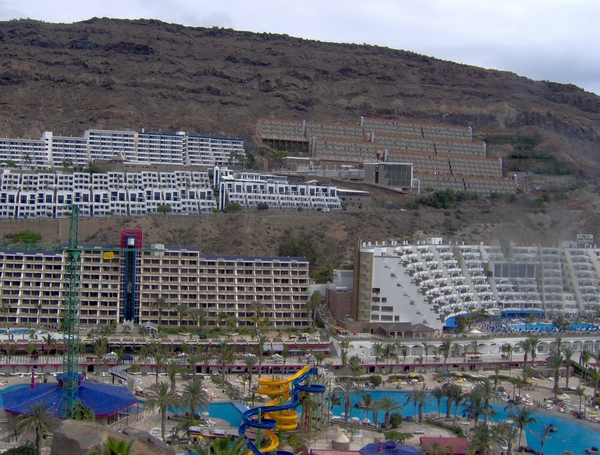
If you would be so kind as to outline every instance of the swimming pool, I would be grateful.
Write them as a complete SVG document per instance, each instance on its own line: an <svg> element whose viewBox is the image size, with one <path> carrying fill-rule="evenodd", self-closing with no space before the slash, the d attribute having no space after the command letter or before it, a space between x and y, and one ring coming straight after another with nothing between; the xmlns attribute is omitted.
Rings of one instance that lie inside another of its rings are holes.
<svg viewBox="0 0 600 455"><path fill-rule="evenodd" d="M528 426L523 436L527 438L527 445L539 450L540 439L533 433L542 434L544 425L554 424L558 431L552 434L551 438L546 441L544 448L544 455L559 455L568 450L577 455L583 455L585 449L594 446L600 446L600 424L597 428L589 428L585 425L571 420L556 412L545 412L534 410L533 415L537 422ZM404 410L399 413L404 417L417 415L412 403L405 405L409 392L397 391L387 391L371 390L366 393L370 393L374 400L378 400L384 397L390 397L404 406ZM353 406L362 400L360 393L355 393L351 399L352 406L348 418L357 417L362 420L367 416L365 410ZM496 412L494 420L499 421L508 419L508 411L504 411L505 405L495 403L491 404ZM438 413L437 400L431 399L422 412L427 413ZM334 406L333 414L343 416L344 406ZM440 412L444 415L446 408L446 400L444 399L441 404ZM382 423L384 419L384 412L378 412L378 422ZM373 420L373 411L369 411L368 419ZM457 416L462 416L462 406L458 411ZM452 415L455 411L453 406Z"/></svg>
<svg viewBox="0 0 600 455"><path fill-rule="evenodd" d="M508 327L517 331L555 331L558 327L552 323L538 323L530 324L522 323L520 324L508 324ZM592 324L580 323L571 323L569 327L570 330L598 330L598 326Z"/></svg>
<svg viewBox="0 0 600 455"><path fill-rule="evenodd" d="M8 332L11 334L19 335L22 334L30 334L32 330L35 332L35 330L25 329L12 329Z"/></svg>
<svg viewBox="0 0 600 455"><path fill-rule="evenodd" d="M29 387L29 384L15 384L4 389L0 390L0 407L3 407L2 397L4 394L12 392L16 390L24 388Z"/></svg>
<svg viewBox="0 0 600 455"><path fill-rule="evenodd" d="M222 402L220 403L209 403L207 411L209 417L212 417L224 420L230 423L232 428L238 428L241 424L241 415L248 409L241 403ZM141 407L145 404L143 400L137 400ZM169 412L175 413L175 408L169 408ZM180 409L177 409L177 412L184 412Z"/></svg>

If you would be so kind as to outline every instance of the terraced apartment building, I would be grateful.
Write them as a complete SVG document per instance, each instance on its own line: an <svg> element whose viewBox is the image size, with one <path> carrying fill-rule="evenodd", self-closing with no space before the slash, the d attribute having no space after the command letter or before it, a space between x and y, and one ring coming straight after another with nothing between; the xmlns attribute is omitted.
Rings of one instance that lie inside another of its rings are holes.
<svg viewBox="0 0 600 455"><path fill-rule="evenodd" d="M356 125L310 122L303 120L273 119L264 118L257 121L255 140L259 146L284 151L297 156L310 158L310 165L328 165L361 164L365 162L411 163L413 167L415 186L422 189L431 188L435 190L453 189L457 191L471 191L486 195L496 192L515 192L518 184L514 178L505 178L503 174L503 162L501 158L487 156L486 143L473 140L472 128L448 125L384 119L361 118Z"/></svg>
<svg viewBox="0 0 600 455"><path fill-rule="evenodd" d="M449 325L455 316L480 311L500 315L555 314L571 318L593 314L600 309L598 293L600 286L600 248L588 241L570 242L566 241L555 247L489 244L467 245L460 243L444 243L442 238L430 238L425 242L417 245L401 241L381 242L360 242L355 256L353 310L352 319L357 322L376 325L398 323L424 324L437 330Z"/></svg>
<svg viewBox="0 0 600 455"><path fill-rule="evenodd" d="M192 327L223 325L234 320L238 327L251 327L267 321L271 327L304 327L312 323L305 305L309 299L309 264L305 258L204 255L196 248L152 246L149 250L139 251L143 243L140 231L122 231L122 245L132 245L129 251L118 251L119 246L101 245L86 245L82 255L80 287L81 295L80 322L86 325L103 325L131 320L137 323L159 323L159 310L156 306L157 299L163 299L166 306L160 313L160 324L169 327L181 326ZM60 326L66 276L66 255L61 251L48 251L0 249L0 320L7 324ZM254 305L257 300L262 303L262 313L255 317Z"/></svg>

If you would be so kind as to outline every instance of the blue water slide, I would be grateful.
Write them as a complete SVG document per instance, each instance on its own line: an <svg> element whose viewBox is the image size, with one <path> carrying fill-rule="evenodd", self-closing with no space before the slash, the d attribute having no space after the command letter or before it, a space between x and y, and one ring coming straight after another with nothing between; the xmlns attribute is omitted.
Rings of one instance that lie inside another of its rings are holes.
<svg viewBox="0 0 600 455"><path fill-rule="evenodd" d="M318 384L312 385L303 385L302 382L307 381L310 375L318 374L318 368L313 368L303 375L297 378L293 382L293 388L290 401L281 405L273 406L263 406L251 409L243 413L242 418L242 424L239 429L239 435L244 437L250 450L256 455L263 455L259 448L244 434L248 428L256 428L268 430L274 429L277 424L276 420L261 418L261 424L253 417L258 416L260 410L261 415L271 412L285 411L296 408L300 403L298 396L300 392L317 393L325 393L326 387ZM285 451L276 451L277 455L293 455L292 453Z"/></svg>

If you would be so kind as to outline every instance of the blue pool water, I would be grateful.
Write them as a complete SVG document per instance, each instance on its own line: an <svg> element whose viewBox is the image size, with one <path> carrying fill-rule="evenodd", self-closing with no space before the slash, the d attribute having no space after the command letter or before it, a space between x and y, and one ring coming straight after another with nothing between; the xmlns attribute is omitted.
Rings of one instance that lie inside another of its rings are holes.
<svg viewBox="0 0 600 455"><path fill-rule="evenodd" d="M545 441L544 455L560 455L565 451L570 450L575 455L585 455L584 449L594 446L600 446L600 425L595 429L591 429L584 425L566 418L557 412L548 412L534 411L534 418L538 421L528 426L524 435L527 439L527 444L539 451L539 439L533 432L541 435L544 425L554 424L558 431L552 434L552 438ZM368 392L376 400L386 397L390 397L404 406L404 410L399 413L404 417L418 415L412 403L405 405L409 392L399 392L373 390ZM359 393L353 395L349 418L357 417L362 421L366 416L366 410L354 407L355 403L363 401ZM492 404L496 412L495 421L507 420L508 412L504 410L505 404ZM434 413L438 411L437 401L432 398L424 409L423 413ZM333 414L343 416L344 406L334 406ZM443 399L441 406L441 414L445 414L447 400ZM384 412L378 412L378 423L384 423ZM368 418L373 422L373 411L370 411ZM457 416L463 415L460 407ZM454 406L451 414L454 415Z"/></svg>
<svg viewBox="0 0 600 455"><path fill-rule="evenodd" d="M24 388L29 387L29 384L15 384L4 389L0 390L0 407L3 407L2 396L7 393L12 392L16 390Z"/></svg>
<svg viewBox="0 0 600 455"><path fill-rule="evenodd" d="M209 418L212 417L224 420L230 423L232 428L236 428L240 426L242 413L248 409L241 403L235 403L225 402L223 403L209 403L207 411L209 415ZM144 403L143 400L137 400L141 407ZM169 412L175 412L175 409L170 408ZM177 412L182 412L183 410L178 409Z"/></svg>
<svg viewBox="0 0 600 455"><path fill-rule="evenodd" d="M11 329L9 332L9 333L18 335L19 334L28 334L32 331L28 329Z"/></svg>
<svg viewBox="0 0 600 455"><path fill-rule="evenodd" d="M520 331L553 331L558 327L554 324L550 323L539 323L529 324L523 323L521 324L508 324L509 327L515 330ZM590 324L582 323L570 323L570 330L598 330L598 326Z"/></svg>

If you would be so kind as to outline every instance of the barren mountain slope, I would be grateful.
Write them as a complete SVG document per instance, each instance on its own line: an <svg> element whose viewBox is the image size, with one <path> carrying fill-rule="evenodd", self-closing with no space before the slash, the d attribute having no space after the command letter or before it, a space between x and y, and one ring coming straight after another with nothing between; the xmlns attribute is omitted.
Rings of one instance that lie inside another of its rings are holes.
<svg viewBox="0 0 600 455"><path fill-rule="evenodd" d="M114 128L180 130L249 137L253 133L256 120L261 117L277 117L324 121L357 123L359 115L423 120L473 126L475 130L533 128L556 141L556 146L583 169L599 162L595 141L599 131L600 98L574 86L534 81L509 73L461 65L403 51L365 45L333 44L292 38L282 35L259 34L214 28L192 28L149 20L133 21L93 19L75 24L51 24L25 20L0 23L0 107L1 135L38 137L44 129L67 135L79 135L87 128Z"/></svg>

